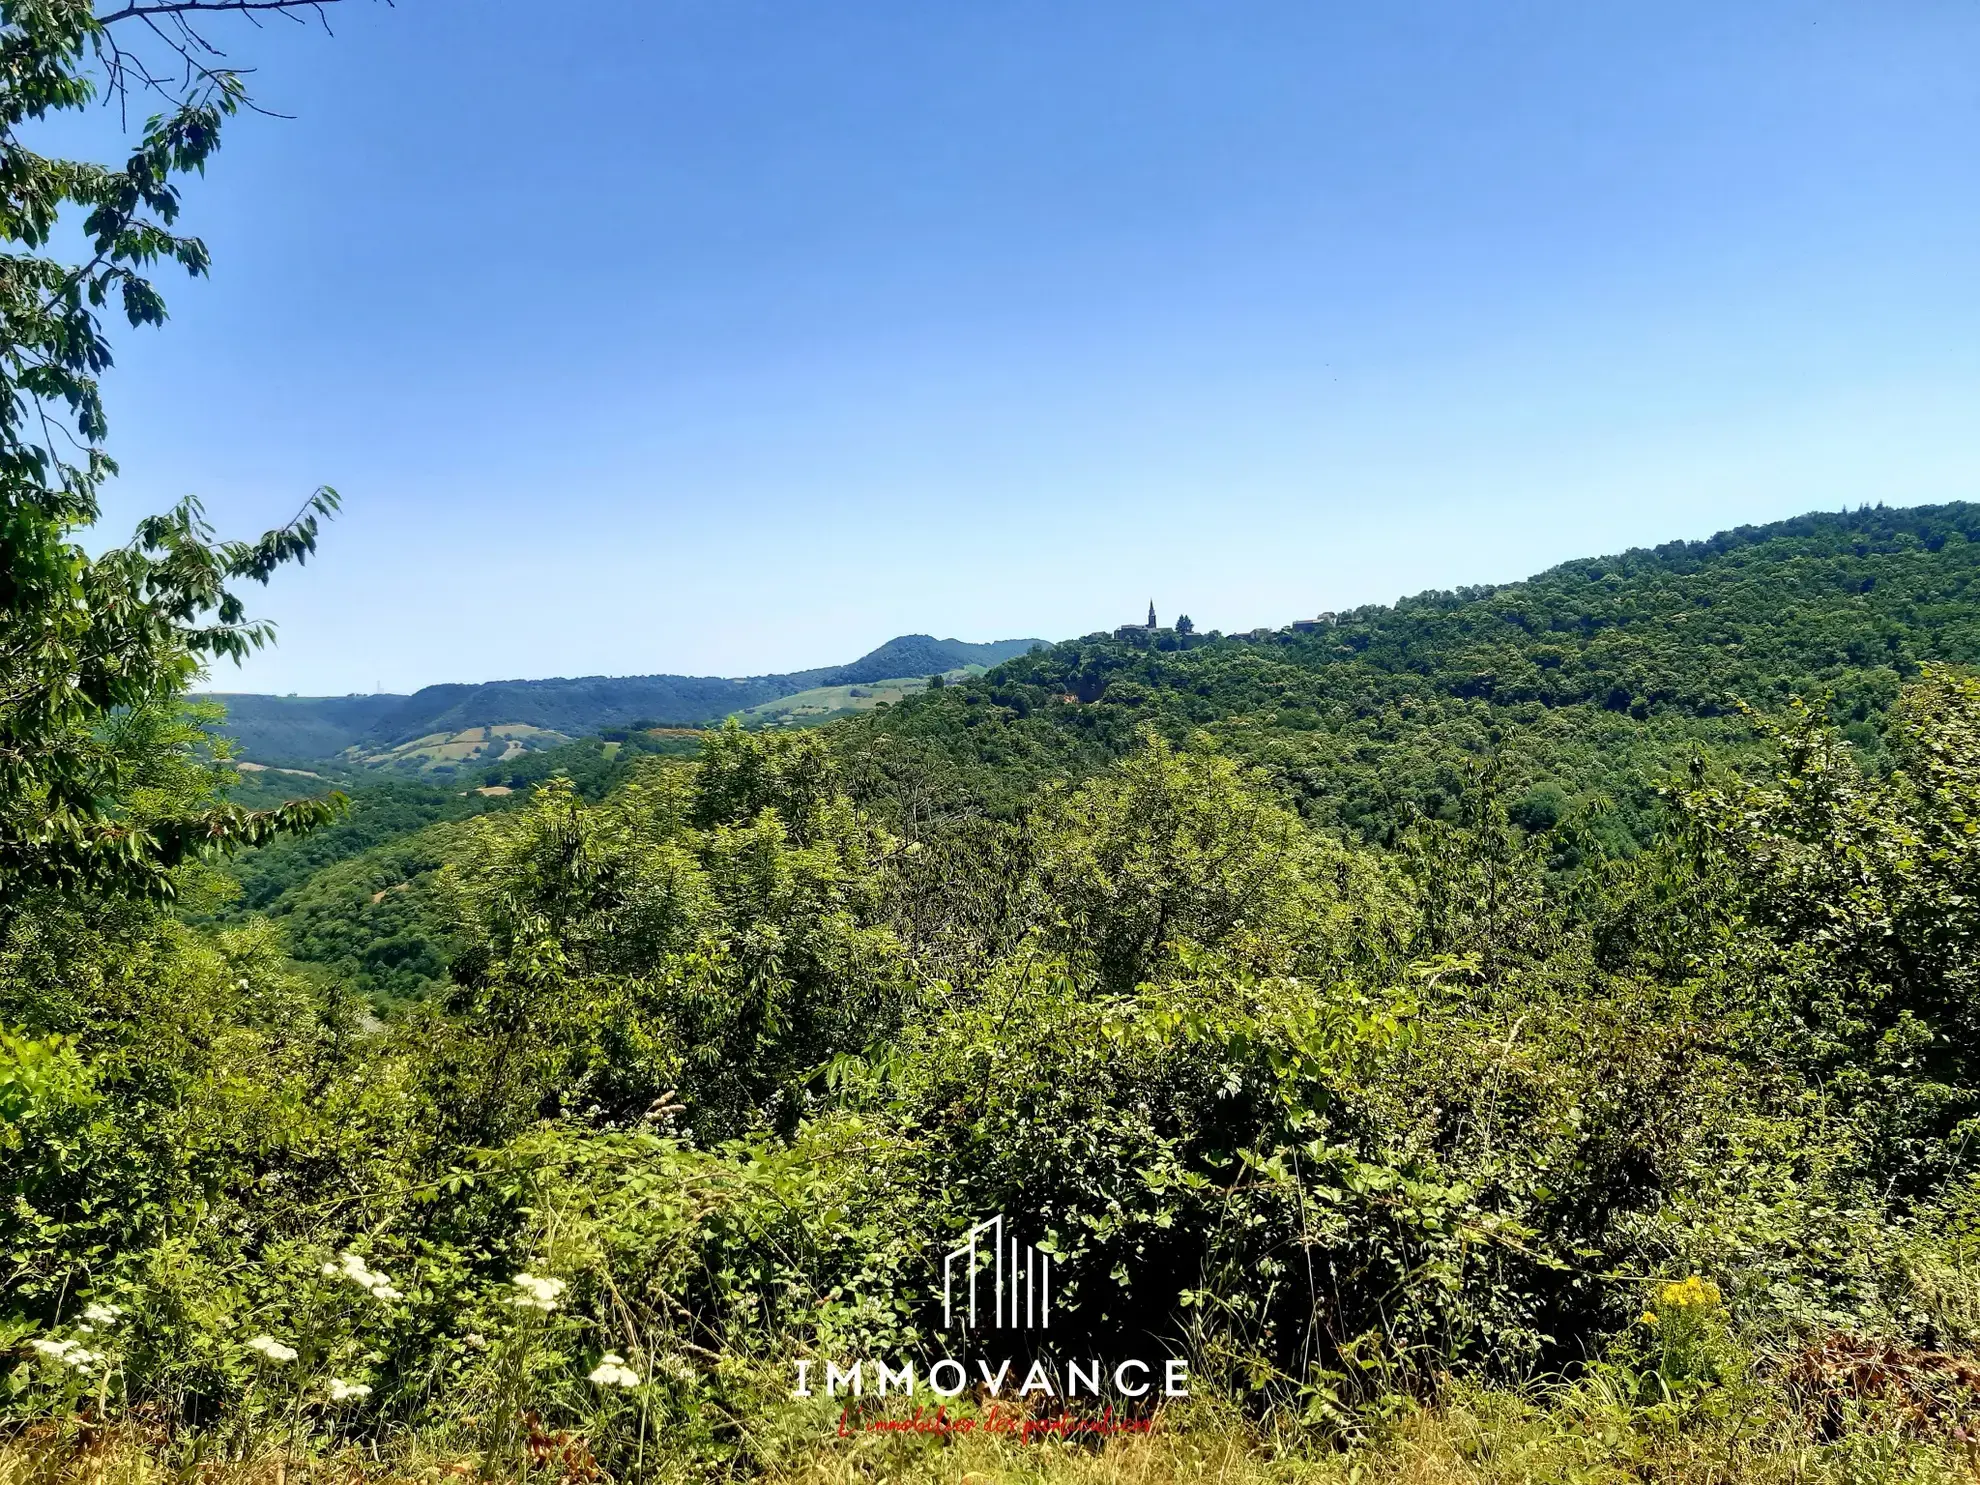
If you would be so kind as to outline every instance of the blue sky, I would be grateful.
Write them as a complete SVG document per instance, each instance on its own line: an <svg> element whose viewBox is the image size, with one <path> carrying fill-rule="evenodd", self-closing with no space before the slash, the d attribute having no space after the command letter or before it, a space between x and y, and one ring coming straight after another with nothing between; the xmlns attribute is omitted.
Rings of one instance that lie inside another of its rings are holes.
<svg viewBox="0 0 1980 1485"><path fill-rule="evenodd" d="M1980 497L1980 8L1965 0L1858 3L1323 3L1311 0L811 4L672 0L344 0L333 38L280 26L227 33L284 120L242 119L187 208L217 258L211 282L171 285L168 330L123 338L109 393L120 479L105 534L179 494L198 491L225 530L260 530L325 481L348 501L316 564L280 577L259 608L282 624L280 645L216 687L324 693L545 674L774 672L849 659L894 634L1068 637L1158 610L1232 630L1460 583L1512 580L1561 560L1824 508Z"/></svg>

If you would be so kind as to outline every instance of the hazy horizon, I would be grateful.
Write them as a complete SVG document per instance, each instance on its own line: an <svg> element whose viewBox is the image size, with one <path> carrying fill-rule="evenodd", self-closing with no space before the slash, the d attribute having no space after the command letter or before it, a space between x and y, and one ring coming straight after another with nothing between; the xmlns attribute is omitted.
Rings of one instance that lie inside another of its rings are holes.
<svg viewBox="0 0 1980 1485"><path fill-rule="evenodd" d="M1145 605L1115 620L1076 632L1048 635L935 635L925 630L904 631L877 638L854 653L781 668L694 672L662 668L635 672L576 671L557 673L467 676L444 675L431 677L407 688L360 687L334 692L273 691L223 683L243 670L228 665L214 671L197 692L203 695L261 695L330 697L364 695L410 695L431 686L448 684L477 685L549 680L626 679L657 674L695 679L749 679L827 669L861 659L895 639L921 634L947 642L1006 643L1024 639L1054 644L1108 632L1126 624L1139 624L1147 617ZM1547 569L1537 570L1491 583L1461 583L1421 588L1360 604L1343 605L1339 612L1370 606L1386 607L1434 592L1463 587L1504 587L1541 576ZM1319 609L1222 630L1238 636L1259 628L1284 629L1296 618L1307 618L1330 610ZM1207 633L1223 627L1198 621L1184 608L1165 609L1154 603L1160 625L1171 628L1178 617L1188 616L1197 632ZM1615 550L1578 553L1563 560L1611 558L1665 544L1657 540ZM1665 541L1703 542L1736 527L1728 526L1708 532L1669 537ZM1783 519L1823 512L1798 510ZM1881 504L1896 509L1915 508L1885 501ZM1737 525L1765 525L1769 522L1742 522ZM1839 514L1860 508L1852 505Z"/></svg>
<svg viewBox="0 0 1980 1485"><path fill-rule="evenodd" d="M436 677L406 691L367 689L329 693L307 693L299 691L266 692L238 686L202 685L195 694L208 696L249 695L308 696L409 695L433 685L458 684L473 685L515 683L544 680L566 681L634 679L642 675L664 675L695 679L749 679L796 674L852 663L879 649L890 640L908 636L895 634L879 641L857 654L818 665L797 666L787 670L763 670L726 674L659 671L608 674L602 672L574 673L561 675L493 676L464 680L454 677ZM1008 643L1020 640L1041 640L1042 636L1009 635L971 641L960 636L928 636L946 642L979 643ZM224 671L213 676L215 682L225 677Z"/></svg>

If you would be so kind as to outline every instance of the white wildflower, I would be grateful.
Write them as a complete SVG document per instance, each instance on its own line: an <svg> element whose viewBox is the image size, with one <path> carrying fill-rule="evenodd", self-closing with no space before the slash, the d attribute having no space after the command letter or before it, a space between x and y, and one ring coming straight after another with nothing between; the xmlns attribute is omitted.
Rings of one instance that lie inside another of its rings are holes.
<svg viewBox="0 0 1980 1485"><path fill-rule="evenodd" d="M104 1363L107 1358L101 1353L91 1351L75 1340L52 1340L45 1338L36 1338L29 1343L31 1348L55 1362L85 1373Z"/></svg>
<svg viewBox="0 0 1980 1485"><path fill-rule="evenodd" d="M599 1366L588 1374L588 1380L601 1387L614 1386L629 1388L639 1386L639 1375L624 1364L624 1358L614 1353L606 1353L601 1359Z"/></svg>
<svg viewBox="0 0 1980 1485"><path fill-rule="evenodd" d="M272 1362L283 1364L295 1360L299 1354L295 1349L280 1342L268 1335L264 1334L253 1338L246 1343L249 1349L256 1351Z"/></svg>
<svg viewBox="0 0 1980 1485"><path fill-rule="evenodd" d="M563 1280L537 1276L525 1271L514 1276L512 1282L522 1293L509 1299L510 1304L536 1309L547 1314L554 1311L567 1286Z"/></svg>
<svg viewBox="0 0 1980 1485"><path fill-rule="evenodd" d="M404 1298L403 1294L392 1285L388 1275L370 1268L360 1256L351 1252L341 1254L338 1265L325 1264L320 1271L327 1277L343 1277L382 1302L391 1302Z"/></svg>
<svg viewBox="0 0 1980 1485"><path fill-rule="evenodd" d="M99 1302L93 1302L84 1309L84 1319L94 1325L102 1326L113 1325L124 1313L119 1307Z"/></svg>
<svg viewBox="0 0 1980 1485"><path fill-rule="evenodd" d="M350 1382L340 1378L329 1379L328 1388L330 1400L337 1402L348 1400L362 1400L371 1394L372 1388L366 1384Z"/></svg>

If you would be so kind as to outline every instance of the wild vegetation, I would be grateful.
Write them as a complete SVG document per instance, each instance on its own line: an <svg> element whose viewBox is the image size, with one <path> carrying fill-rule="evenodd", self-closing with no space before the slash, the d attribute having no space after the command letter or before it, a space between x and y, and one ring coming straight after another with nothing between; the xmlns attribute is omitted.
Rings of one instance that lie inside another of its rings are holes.
<svg viewBox="0 0 1980 1485"><path fill-rule="evenodd" d="M90 74L150 84L80 0L0 1L8 272L1 277L0 511L0 1477L754 1479L1970 1480L1980 1409L1980 1063L1980 693L1965 595L1975 511L1858 512L1564 569L1511 589L1429 597L1246 640L1158 630L1061 646L818 730L598 737L500 764L506 796L411 785L253 807L186 694L204 666L263 642L236 591L313 552L330 493L255 543L216 542L188 503L100 556L84 547L106 463L101 310L162 319L148 264L206 267L203 247L173 233L177 177L204 164L241 88L184 34L186 77L121 169L34 155L22 124L87 100ZM1059 1336L1188 1364L1191 1385L1110 1439L1051 1434L1057 1395L959 1396L950 1433L842 1430L845 1397L793 1388L795 1359L928 1361L968 1342L940 1313L941 1258L985 1213L1003 1213L1053 1258ZM91 258L46 257L64 208L84 214Z"/></svg>
<svg viewBox="0 0 1980 1485"><path fill-rule="evenodd" d="M1115 766L1040 790L1021 818L924 821L853 798L851 733L715 734L697 760L649 758L595 803L553 778L518 808L464 819L436 890L454 932L445 991L379 1025L348 992L298 974L260 921L204 932L136 893L45 899L7 921L9 1269L18 1415L46 1419L38 1448L83 1447L99 1414L162 1431L185 1456L369 1449L490 1469L692 1476L1101 1469L1098 1458L1001 1440L833 1442L833 1407L789 1396L792 1356L940 1354L938 1254L983 1211L1023 1214L1061 1260L1068 1324L1190 1356L1199 1396L1166 1416L1169 1440L1110 1445L1111 1468L1187 1477L1209 1449L1238 1451L1218 1469L1413 1478L1406 1471L1631 1468L1707 1478L1955 1478L1980 1392L1972 1173L1972 820L1980 802L1980 682L1929 667L1898 698L1878 770L1814 712L1767 724L1772 763L1748 779L1706 765L1666 790L1671 824L1650 850L1561 872L1482 781L1452 821L1419 819L1389 848L1312 827L1260 773L1201 735L1178 747L1150 732ZM182 899L215 874L183 865Z"/></svg>

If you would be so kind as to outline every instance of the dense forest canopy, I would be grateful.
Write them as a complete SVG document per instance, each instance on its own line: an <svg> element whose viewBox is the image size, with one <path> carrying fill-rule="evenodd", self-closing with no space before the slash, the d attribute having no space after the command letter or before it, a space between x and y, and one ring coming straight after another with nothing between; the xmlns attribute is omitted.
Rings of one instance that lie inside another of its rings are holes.
<svg viewBox="0 0 1980 1485"><path fill-rule="evenodd" d="M964 797L1004 799L1014 776L1030 781L1121 754L1145 725L1174 737L1205 727L1237 753L1264 766L1311 820L1387 840L1411 813L1451 814L1468 766L1494 757L1504 788L1525 792L1525 819L1551 822L1564 807L1601 805L1612 847L1648 842L1661 775L1696 748L1741 748L1741 707L1775 710L1796 695L1816 700L1866 754L1882 748L1881 718L1921 660L1980 660L1973 582L1980 569L1980 507L1961 505L1822 514L1560 567L1516 585L1433 593L1331 616L1309 628L1230 636L1161 630L1092 636L1006 663L977 683L925 695L858 725L875 740L935 760Z"/></svg>
<svg viewBox="0 0 1980 1485"><path fill-rule="evenodd" d="M1659 792L1702 755L1736 764L1769 749L1741 712L1805 695L1827 711L1868 767L1884 767L1887 705L1923 658L1974 659L1968 590L1979 510L1963 506L1816 515L1612 558L1571 563L1526 582L1487 590L1430 594L1337 616L1321 627L1238 637L1167 630L1098 636L1032 651L983 676L918 696L835 729L856 798L904 831L921 821L1020 817L1046 784L1082 779L1129 754L1150 725L1179 744L1199 729L1264 771L1276 793L1318 827L1393 845L1416 819L1458 820L1468 794L1487 784L1556 871L1575 867L1589 852L1628 856L1656 840L1664 814ZM353 818L313 837L256 851L240 863L241 897L214 910L219 922L271 916L298 962L326 968L383 1008L440 990L452 939L432 890L462 835L445 821L520 805L519 793L563 773L592 801L628 779L642 754L694 751L688 740L614 728L610 734L462 773L445 784L354 785ZM322 787L293 776L270 785L272 800Z"/></svg>
<svg viewBox="0 0 1980 1485"><path fill-rule="evenodd" d="M325 860L316 882L396 851L447 935L433 994L368 1027L341 976L312 981L255 916L209 935L160 910L57 902L12 923L1 964L16 1126L12 1293L44 1337L102 1355L124 1393L274 1426L255 1337L295 1351L297 1401L329 1425L316 1376L369 1389L350 1424L478 1438L493 1460L525 1447L513 1409L547 1409L628 1471L640 1432L583 1374L609 1349L666 1426L668 1468L750 1469L754 1447L718 1420L778 1408L786 1355L940 1354L925 1303L935 1253L981 1211L1022 1212L1063 1261L1066 1323L1187 1353L1202 1382L1320 1438L1362 1436L1389 1396L1460 1375L1505 1381L1601 1363L1704 1438L1724 1397L1802 1428L1769 1389L1773 1354L1809 1366L1859 1332L1921 1356L1980 1342L1961 1274L1975 1187L1964 1156L1975 1108L1971 818L1980 805L1980 684L1925 665L1882 717L1880 758L1870 761L1815 710L1764 723L1768 761L1744 778L1706 764L1665 791L1668 829L1631 860L1591 852L1566 876L1481 774L1446 819L1418 815L1387 848L1313 826L1276 781L1198 728L1177 744L1146 727L1112 760L1037 785L1021 810L915 810L911 775L876 783L867 728L710 735L694 759L644 755L585 795L554 776L506 807L410 788L281 853ZM505 1307L515 1274L557 1278L547 1324ZM85 1302L145 1317L92 1351L74 1319ZM175 1217L193 1186L214 1194L190 1230ZM1932 1418L1965 1417L1957 1392L1934 1398ZM459 1380L439 1394L419 1380L438 1364Z"/></svg>

